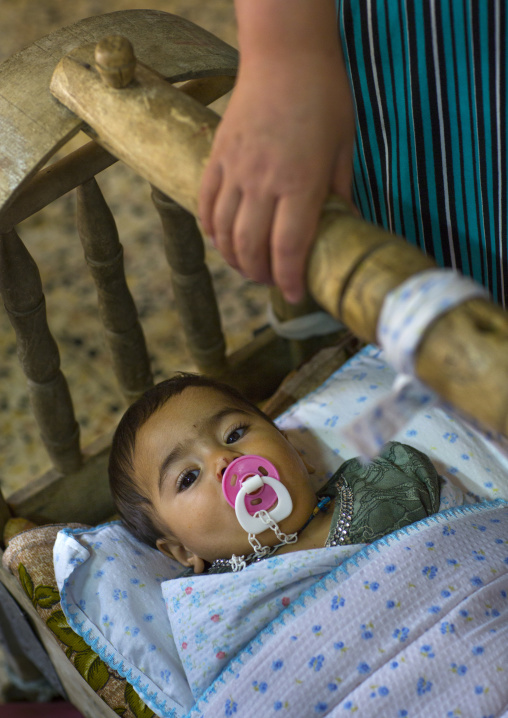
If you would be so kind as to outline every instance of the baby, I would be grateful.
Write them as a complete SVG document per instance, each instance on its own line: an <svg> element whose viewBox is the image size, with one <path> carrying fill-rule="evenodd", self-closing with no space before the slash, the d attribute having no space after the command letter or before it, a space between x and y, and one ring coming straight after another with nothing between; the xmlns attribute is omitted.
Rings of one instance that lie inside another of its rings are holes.
<svg viewBox="0 0 508 718"><path fill-rule="evenodd" d="M153 387L126 411L114 435L109 465L110 485L117 508L128 529L137 537L197 573L239 570L252 562L273 554L340 544L367 543L439 510L439 477L429 458L415 449L399 443L388 444L378 458L364 466L356 458L346 462L317 494L309 475L314 471L270 418L231 387L200 375L180 374Z"/></svg>

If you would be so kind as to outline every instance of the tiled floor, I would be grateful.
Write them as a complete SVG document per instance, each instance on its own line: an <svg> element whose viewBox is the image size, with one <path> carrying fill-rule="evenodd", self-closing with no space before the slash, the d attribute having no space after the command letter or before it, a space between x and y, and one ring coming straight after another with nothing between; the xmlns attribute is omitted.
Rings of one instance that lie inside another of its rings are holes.
<svg viewBox="0 0 508 718"><path fill-rule="evenodd" d="M62 369L69 383L84 446L113 426L124 408L111 368L98 321L94 286L85 266L74 220L74 198L71 193L20 225L17 230L39 266L47 302L49 325L60 347ZM193 369L187 354L173 303L161 242L161 231L158 216L151 202L148 184L126 167L117 164L102 173L98 180L116 219L125 254L127 276L144 328L156 379L161 380L171 369ZM0 61L45 34L87 16L129 8L149 7L182 15L235 44L233 0L147 0L75 0L71 3L58 0L16 0L1 6L0 41ZM38 439L38 432L29 410L25 379L17 362L14 333L3 310L0 305L0 452L0 485L6 496L50 466ZM208 255L216 286L229 348L235 349L249 339L254 329L265 323L266 289L243 281L236 273L232 272L212 250ZM226 106L221 102L218 111Z"/></svg>

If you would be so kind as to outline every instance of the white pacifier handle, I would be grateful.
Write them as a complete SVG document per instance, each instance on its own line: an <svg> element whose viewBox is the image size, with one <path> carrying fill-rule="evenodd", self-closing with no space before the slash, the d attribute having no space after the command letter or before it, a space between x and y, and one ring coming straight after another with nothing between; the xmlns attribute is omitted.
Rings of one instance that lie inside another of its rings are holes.
<svg viewBox="0 0 508 718"><path fill-rule="evenodd" d="M240 524L245 531L251 534L256 534L261 533L269 528L266 523L261 520L258 514L250 515L247 510L245 502L246 495L254 492L260 489L264 484L268 484L276 493L278 502L274 509L266 512L271 519L275 522L281 521L290 515L293 507L291 498L289 493L285 486L279 481L269 476L263 476L255 475L243 481L235 500L235 510L236 516Z"/></svg>

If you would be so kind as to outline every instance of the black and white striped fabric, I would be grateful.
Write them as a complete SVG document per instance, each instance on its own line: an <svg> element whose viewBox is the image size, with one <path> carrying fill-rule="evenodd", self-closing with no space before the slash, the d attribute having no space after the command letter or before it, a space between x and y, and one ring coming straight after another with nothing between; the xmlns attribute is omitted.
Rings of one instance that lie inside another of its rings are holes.
<svg viewBox="0 0 508 718"><path fill-rule="evenodd" d="M338 0L339 30L357 109L357 140L354 167L354 199L363 216L408 239L435 258L439 265L456 268L487 287L496 301L505 307L508 297L507 226L507 195L508 15L505 0Z"/></svg>

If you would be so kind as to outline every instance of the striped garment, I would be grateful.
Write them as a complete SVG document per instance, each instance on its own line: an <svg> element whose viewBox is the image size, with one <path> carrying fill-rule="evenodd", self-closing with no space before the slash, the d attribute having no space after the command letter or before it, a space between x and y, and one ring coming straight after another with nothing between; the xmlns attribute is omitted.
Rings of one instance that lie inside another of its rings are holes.
<svg viewBox="0 0 508 718"><path fill-rule="evenodd" d="M507 227L507 110L508 14L504 0L338 0L339 31L357 110L357 140L354 164L354 199L364 217L404 237L434 257L439 265L456 268L488 287L494 300L505 307L508 298Z"/></svg>

